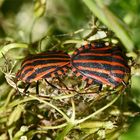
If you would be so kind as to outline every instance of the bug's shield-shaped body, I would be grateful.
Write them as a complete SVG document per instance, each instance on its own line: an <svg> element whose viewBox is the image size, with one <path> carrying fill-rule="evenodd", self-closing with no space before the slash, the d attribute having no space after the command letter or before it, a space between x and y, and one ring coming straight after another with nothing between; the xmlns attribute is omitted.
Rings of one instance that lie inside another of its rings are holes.
<svg viewBox="0 0 140 140"><path fill-rule="evenodd" d="M81 76L83 79L84 80L88 80L89 84L93 82L99 84L104 84L108 85L112 87L116 87L117 86L124 81L125 76L130 73L130 69L129 68L122 52L119 47L115 46L114 47L110 46L106 46L105 43L97 43L93 44L88 44L81 47L77 50L74 53L71 59L71 64L73 68L74 73L75 72L77 76Z"/></svg>
<svg viewBox="0 0 140 140"><path fill-rule="evenodd" d="M37 81L41 79L44 79L52 77L56 77L58 75L64 74L67 70L69 66L70 62L70 56L66 53L59 51L60 52L51 51L49 52L43 53L35 55L33 55L24 60L21 66L21 68L16 75L17 79L22 81L26 83L30 83L34 81Z"/></svg>

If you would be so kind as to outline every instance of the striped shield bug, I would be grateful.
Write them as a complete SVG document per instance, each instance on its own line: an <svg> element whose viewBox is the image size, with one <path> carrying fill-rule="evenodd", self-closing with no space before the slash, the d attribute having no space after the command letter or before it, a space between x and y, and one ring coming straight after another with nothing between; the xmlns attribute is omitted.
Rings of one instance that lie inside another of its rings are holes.
<svg viewBox="0 0 140 140"><path fill-rule="evenodd" d="M71 58L71 64L73 72L77 75L75 76L81 76L83 80L87 80L89 84L93 83L97 84L102 85L104 84L114 88L115 87L116 87L122 83L126 83L128 80L129 79L125 80L126 79L125 77L129 75L130 71L129 66L128 66L126 61L124 55L119 47L117 46L106 45L107 42L95 42L95 43L84 45L82 46L74 52Z"/></svg>
<svg viewBox="0 0 140 140"><path fill-rule="evenodd" d="M67 53L60 51L49 51L51 52L42 53L34 55L32 55L28 57L23 61L21 65L21 69L17 72L16 77L19 80L23 81L24 83L28 83L28 85L26 89L24 90L26 91L30 84L30 83L35 82L39 83L38 82L39 80L44 79L48 83L46 79L52 77L57 77L59 75L65 74L70 64L70 57ZM38 84L37 86L37 94L38 92Z"/></svg>

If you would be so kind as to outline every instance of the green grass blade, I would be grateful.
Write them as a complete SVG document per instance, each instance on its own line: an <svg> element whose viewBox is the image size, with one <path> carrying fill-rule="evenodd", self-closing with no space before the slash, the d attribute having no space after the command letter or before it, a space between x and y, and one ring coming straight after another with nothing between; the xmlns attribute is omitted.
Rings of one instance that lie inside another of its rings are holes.
<svg viewBox="0 0 140 140"><path fill-rule="evenodd" d="M124 23L108 9L103 3L103 1L99 0L98 1L88 0L83 0L83 1L95 16L99 18L98 19L102 21L105 25L113 31L114 31L117 36L122 42L127 49L128 51L132 51L134 49L134 45L128 32L124 25Z"/></svg>

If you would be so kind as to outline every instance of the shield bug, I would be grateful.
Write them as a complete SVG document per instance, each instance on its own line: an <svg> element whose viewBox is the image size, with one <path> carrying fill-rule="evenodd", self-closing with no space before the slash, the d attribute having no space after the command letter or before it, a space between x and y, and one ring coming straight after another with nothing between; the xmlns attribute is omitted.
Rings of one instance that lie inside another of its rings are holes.
<svg viewBox="0 0 140 140"><path fill-rule="evenodd" d="M52 77L56 77L60 75L65 74L70 64L70 57L67 53L60 51L49 51L51 52L42 53L34 55L32 55L28 57L23 61L21 65L21 69L18 71L16 75L17 79L23 81L24 83L28 83L28 85L26 89L24 90L26 91L30 84L30 83L35 82L37 82L42 79L46 79ZM38 91L38 87L37 85L37 89ZM46 81L48 84L47 80Z"/></svg>
<svg viewBox="0 0 140 140"><path fill-rule="evenodd" d="M106 85L113 87L113 88L116 87L122 83L123 83L127 82L125 77L129 75L130 71L130 69L128 65L127 64L124 54L123 54L121 49L117 46L106 45L106 42L95 42L95 43L84 45L82 46L74 52L71 58L71 63L72 69L76 75L77 76L81 76L83 80L87 80L89 84L93 83L101 85L105 84Z"/></svg>

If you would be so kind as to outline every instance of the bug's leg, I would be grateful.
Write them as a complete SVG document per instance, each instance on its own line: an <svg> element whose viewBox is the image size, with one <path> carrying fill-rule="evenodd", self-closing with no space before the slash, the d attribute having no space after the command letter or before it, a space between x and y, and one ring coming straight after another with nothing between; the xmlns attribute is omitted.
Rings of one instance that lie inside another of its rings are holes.
<svg viewBox="0 0 140 140"><path fill-rule="evenodd" d="M36 94L39 95L39 81L37 81L36 86Z"/></svg>
<svg viewBox="0 0 140 140"><path fill-rule="evenodd" d="M89 94L93 95L94 93L95 96L99 94L97 93L101 91L99 89L100 87L96 86L98 87L95 87L94 91L90 91L90 92L87 90L91 88L88 86L93 85L94 85L94 80L92 79L88 79L90 78L86 79L87 82L86 83L85 90L86 92L82 94ZM103 87L101 87L101 88L102 88Z"/></svg>
<svg viewBox="0 0 140 140"><path fill-rule="evenodd" d="M45 79L46 83L52 87L55 88L59 90L66 90L70 91L74 91L76 90L71 90L67 88L65 89L61 89L55 86L50 83ZM60 82L62 82L64 84L61 80ZM58 78L58 80L59 80L59 79ZM66 86L66 85L65 84L65 86Z"/></svg>
<svg viewBox="0 0 140 140"><path fill-rule="evenodd" d="M101 83L99 86L99 92L101 92L103 87L103 85Z"/></svg>
<svg viewBox="0 0 140 140"><path fill-rule="evenodd" d="M122 82L122 86L120 90L121 90L123 93L128 85L124 80Z"/></svg>
<svg viewBox="0 0 140 140"><path fill-rule="evenodd" d="M122 83L126 88L127 85L125 81L122 81Z"/></svg>
<svg viewBox="0 0 140 140"><path fill-rule="evenodd" d="M45 79L45 82L52 87L60 90L60 89L49 82Z"/></svg>
<svg viewBox="0 0 140 140"><path fill-rule="evenodd" d="M61 82L66 89L69 90L68 88L62 80L58 77L56 78L60 81L58 82Z"/></svg>
<svg viewBox="0 0 140 140"><path fill-rule="evenodd" d="M80 93L74 89L72 89L68 88L64 82L58 77L56 78L62 83L65 88L66 89L61 89L59 90L72 91L78 93Z"/></svg>
<svg viewBox="0 0 140 140"><path fill-rule="evenodd" d="M85 89L87 89L90 85L94 83L94 80L92 79L84 79L88 82L86 82L86 86ZM82 79L84 80L83 77Z"/></svg>
<svg viewBox="0 0 140 140"><path fill-rule="evenodd" d="M31 84L30 83L28 84L27 85L24 90L23 92L26 96L27 95L27 91Z"/></svg>

